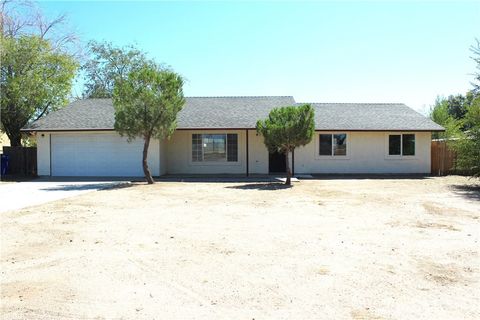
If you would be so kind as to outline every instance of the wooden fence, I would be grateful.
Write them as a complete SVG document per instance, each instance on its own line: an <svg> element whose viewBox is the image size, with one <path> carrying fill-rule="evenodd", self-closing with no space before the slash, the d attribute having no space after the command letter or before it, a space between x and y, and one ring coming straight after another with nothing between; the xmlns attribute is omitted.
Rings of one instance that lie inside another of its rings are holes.
<svg viewBox="0 0 480 320"><path fill-rule="evenodd" d="M457 172L456 163L456 152L449 148L446 140L433 140L431 143L431 175L446 175Z"/></svg>
<svg viewBox="0 0 480 320"><path fill-rule="evenodd" d="M3 146L3 154L8 156L8 165L6 175L6 177L29 176L37 176L37 147L9 147Z"/></svg>

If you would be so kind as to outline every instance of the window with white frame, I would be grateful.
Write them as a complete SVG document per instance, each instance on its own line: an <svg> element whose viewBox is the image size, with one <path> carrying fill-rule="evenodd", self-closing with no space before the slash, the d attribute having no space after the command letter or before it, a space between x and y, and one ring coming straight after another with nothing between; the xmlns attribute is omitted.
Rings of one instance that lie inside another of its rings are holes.
<svg viewBox="0 0 480 320"><path fill-rule="evenodd" d="M238 162L238 134L192 134L192 162Z"/></svg>
<svg viewBox="0 0 480 320"><path fill-rule="evenodd" d="M347 133L336 133L334 134L319 134L319 156L347 156Z"/></svg>
<svg viewBox="0 0 480 320"><path fill-rule="evenodd" d="M388 156L415 156L415 134L389 134L388 139Z"/></svg>

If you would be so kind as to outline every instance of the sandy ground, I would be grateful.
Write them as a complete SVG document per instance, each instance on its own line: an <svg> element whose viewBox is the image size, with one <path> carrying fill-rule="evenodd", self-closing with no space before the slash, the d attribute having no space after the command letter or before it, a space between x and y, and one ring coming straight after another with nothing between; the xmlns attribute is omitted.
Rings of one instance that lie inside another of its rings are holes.
<svg viewBox="0 0 480 320"><path fill-rule="evenodd" d="M419 179L360 179L302 180L290 188L260 183L211 183L163 182L152 186L138 185L112 190L97 191L35 207L1 214L1 314L4 319L367 319L480 319L480 272L479 241L480 191L472 186L473 181L460 177Z"/></svg>
<svg viewBox="0 0 480 320"><path fill-rule="evenodd" d="M124 184L126 181L51 181L47 179L38 178L33 180L20 182L4 182L0 183L0 213L7 211L16 210L27 207L41 204L74 196L93 191L108 188L120 184Z"/></svg>

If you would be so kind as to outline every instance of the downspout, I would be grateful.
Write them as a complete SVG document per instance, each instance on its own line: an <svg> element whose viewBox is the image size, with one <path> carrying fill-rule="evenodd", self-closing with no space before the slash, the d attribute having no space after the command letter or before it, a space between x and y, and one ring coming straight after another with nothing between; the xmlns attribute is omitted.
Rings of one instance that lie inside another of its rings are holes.
<svg viewBox="0 0 480 320"><path fill-rule="evenodd" d="M51 178L52 174L52 144L51 139L52 135L53 134L49 133L49 175Z"/></svg>
<svg viewBox="0 0 480 320"><path fill-rule="evenodd" d="M246 136L246 175L248 178L249 174L249 144L248 129L245 130Z"/></svg>

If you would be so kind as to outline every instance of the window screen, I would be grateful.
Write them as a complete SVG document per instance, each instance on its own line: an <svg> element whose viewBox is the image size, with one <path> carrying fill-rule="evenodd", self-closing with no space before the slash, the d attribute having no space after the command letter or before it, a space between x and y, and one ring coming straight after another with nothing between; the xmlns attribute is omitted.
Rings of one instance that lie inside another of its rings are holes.
<svg viewBox="0 0 480 320"><path fill-rule="evenodd" d="M202 135L200 134L193 134L192 137L192 161L196 162L201 161L203 161L202 152Z"/></svg>
<svg viewBox="0 0 480 320"><path fill-rule="evenodd" d="M415 134L395 134L393 135L389 135L389 155L415 156Z"/></svg>
<svg viewBox="0 0 480 320"><path fill-rule="evenodd" d="M333 152L335 156L344 156L346 155L347 147L346 143L347 135L345 134L335 134L333 135L334 139L334 148Z"/></svg>
<svg viewBox="0 0 480 320"><path fill-rule="evenodd" d="M389 135L389 155L401 155L401 135Z"/></svg>
<svg viewBox="0 0 480 320"><path fill-rule="evenodd" d="M236 134L227 134L227 161L231 162L235 162L238 161L238 135Z"/></svg>
<svg viewBox="0 0 480 320"><path fill-rule="evenodd" d="M192 134L192 162L220 162L225 161L234 162L238 161L238 134Z"/></svg>
<svg viewBox="0 0 480 320"><path fill-rule="evenodd" d="M347 156L347 133L340 133L338 134L319 134L319 155L324 156Z"/></svg>
<svg viewBox="0 0 480 320"><path fill-rule="evenodd" d="M209 134L207 135L203 135L203 161L226 161L226 135L222 134Z"/></svg>
<svg viewBox="0 0 480 320"><path fill-rule="evenodd" d="M402 139L402 152L404 156L414 156L415 154L415 135L413 134L403 134Z"/></svg>
<svg viewBox="0 0 480 320"><path fill-rule="evenodd" d="M320 134L319 137L319 154L322 155L332 155L332 135L330 134Z"/></svg>

